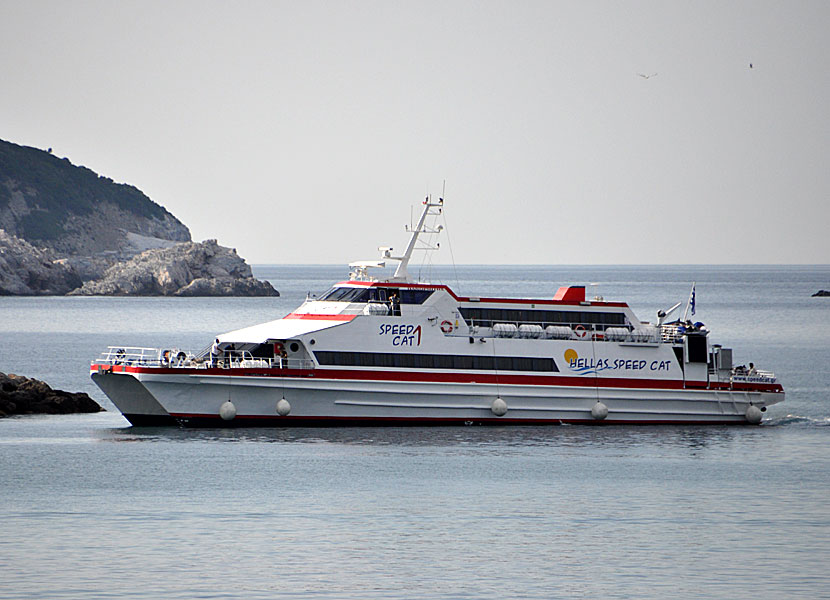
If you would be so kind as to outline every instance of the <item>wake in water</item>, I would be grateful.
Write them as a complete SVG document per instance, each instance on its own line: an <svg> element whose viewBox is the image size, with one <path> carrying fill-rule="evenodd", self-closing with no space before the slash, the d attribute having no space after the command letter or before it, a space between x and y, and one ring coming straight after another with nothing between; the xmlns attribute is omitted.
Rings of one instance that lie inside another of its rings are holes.
<svg viewBox="0 0 830 600"><path fill-rule="evenodd" d="M811 426L830 426L830 417L814 418L789 414L784 416L775 418L763 422L763 426L777 426L788 425Z"/></svg>

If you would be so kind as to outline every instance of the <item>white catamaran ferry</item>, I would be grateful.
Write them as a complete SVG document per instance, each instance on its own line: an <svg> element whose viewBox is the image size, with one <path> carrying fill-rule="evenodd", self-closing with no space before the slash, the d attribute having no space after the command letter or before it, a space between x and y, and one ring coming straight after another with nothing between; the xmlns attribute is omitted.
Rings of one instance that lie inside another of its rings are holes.
<svg viewBox="0 0 830 600"><path fill-rule="evenodd" d="M759 423L767 406L784 401L784 390L771 372L733 368L731 349L709 343L709 331L699 323L665 320L681 303L658 313L657 323L641 322L626 303L586 299L585 286L564 286L548 299L461 297L446 286L415 282L406 269L421 234L441 231L426 220L441 215L444 201L427 199L402 256L392 256L392 248L381 248L382 260L351 263L351 277L319 297L307 299L300 307L281 319L219 335L211 347L199 353L168 349L111 347L90 367L93 380L133 425L260 426L543 424L648 424ZM391 260L398 264L391 278L373 278L369 272Z"/></svg>

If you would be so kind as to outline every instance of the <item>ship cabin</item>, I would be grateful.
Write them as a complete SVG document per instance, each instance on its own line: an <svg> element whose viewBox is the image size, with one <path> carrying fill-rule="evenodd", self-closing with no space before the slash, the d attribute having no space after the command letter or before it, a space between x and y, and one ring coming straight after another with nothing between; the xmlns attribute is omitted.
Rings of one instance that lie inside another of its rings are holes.
<svg viewBox="0 0 830 600"><path fill-rule="evenodd" d="M551 299L528 299L469 297L457 296L447 285L434 285L388 281L349 281L339 283L318 297L309 299L292 314L312 319L314 315L353 315L437 319L452 326L443 327L445 335L484 337L496 337L605 339L607 332L612 338L623 336L644 327L627 304L620 302L606 302L601 299L586 300L584 285L561 287Z"/></svg>
<svg viewBox="0 0 830 600"><path fill-rule="evenodd" d="M442 336L475 340L490 338L601 340L621 340L627 336L644 335L653 341L660 341L656 328L643 332L644 326L625 303L586 299L584 286L563 287L550 299L530 299L466 297L456 295L448 286L388 281L346 281L338 283L323 294L308 297L304 303L285 318L221 335L219 346L223 356L238 354L242 358L267 361L270 365L314 367L315 348L308 347L307 335L360 318L399 318L403 322L439 325Z"/></svg>

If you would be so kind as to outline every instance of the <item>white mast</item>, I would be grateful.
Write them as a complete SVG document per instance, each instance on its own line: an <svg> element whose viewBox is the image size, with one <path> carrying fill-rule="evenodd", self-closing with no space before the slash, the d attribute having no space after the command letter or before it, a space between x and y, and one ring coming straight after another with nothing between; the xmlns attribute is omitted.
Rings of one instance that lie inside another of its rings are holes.
<svg viewBox="0 0 830 600"><path fill-rule="evenodd" d="M412 231L408 225L406 229L410 232L411 236L405 251L402 256L392 256L392 247L378 247L383 259L395 260L399 262L394 274L388 281L393 282L414 282L408 273L407 268L420 233L438 233L444 229L440 224L435 229L425 226L426 216L431 215L436 216L442 214L443 199L439 198L437 203L433 203L429 195L423 203L424 208L416 226ZM348 264L353 270L349 279L359 281L377 281L372 277L368 275L368 268L381 268L386 266L385 260L380 261L360 261ZM433 250L439 249L437 243L435 247L427 246L420 249Z"/></svg>
<svg viewBox="0 0 830 600"><path fill-rule="evenodd" d="M433 203L429 195L423 203L424 207L423 211L416 226L411 232L411 236L406 249L402 256L398 257L394 257L389 254L390 249L384 251L384 257L390 259L399 261L399 265L390 281L396 281L409 282L413 281L408 273L407 269L412 253L415 248L418 237L421 233L438 233L444 228L440 225L435 229L426 228L425 223L427 215L440 215L442 212L443 198L439 198L438 203ZM438 209L434 211L431 209Z"/></svg>

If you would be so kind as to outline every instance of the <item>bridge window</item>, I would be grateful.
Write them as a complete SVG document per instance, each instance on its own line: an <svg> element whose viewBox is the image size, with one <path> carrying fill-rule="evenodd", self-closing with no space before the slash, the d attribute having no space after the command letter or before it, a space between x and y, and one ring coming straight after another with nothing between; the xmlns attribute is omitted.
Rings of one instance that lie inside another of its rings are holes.
<svg viewBox="0 0 830 600"><path fill-rule="evenodd" d="M323 301L356 303L357 302L388 302L393 293L397 293L399 300L401 304L422 304L433 294L434 290L401 288L365 287L348 287L343 286L333 288L318 299Z"/></svg>

